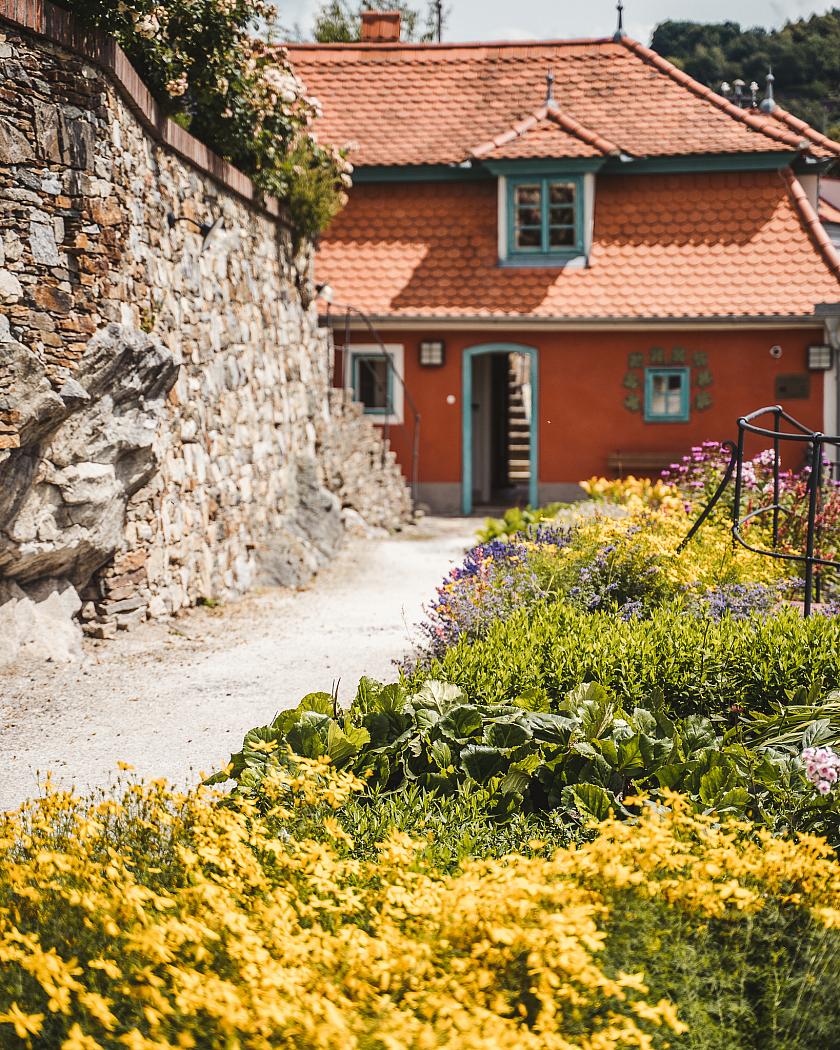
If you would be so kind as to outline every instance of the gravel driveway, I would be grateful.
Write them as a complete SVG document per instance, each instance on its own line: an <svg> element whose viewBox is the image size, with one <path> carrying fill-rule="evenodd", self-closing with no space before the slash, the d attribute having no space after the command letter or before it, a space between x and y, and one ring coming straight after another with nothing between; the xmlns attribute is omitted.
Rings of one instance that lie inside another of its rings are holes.
<svg viewBox="0 0 840 1050"><path fill-rule="evenodd" d="M409 651L414 627L438 583L470 542L478 523L474 520L429 518L393 538L350 541L306 591L267 590L220 609L197 608L167 623L148 623L108 643L87 643L83 662L61 667L50 666L4 675L0 692L0 809L12 807L36 792L38 775L50 770L59 784L81 788L107 784L119 760L131 763L145 777L165 776L180 785L196 780L199 771L215 771L239 746L246 729L271 721L277 711L295 704L307 691L328 690L339 677L341 698L349 700L362 674L390 680L395 673L391 662Z"/></svg>

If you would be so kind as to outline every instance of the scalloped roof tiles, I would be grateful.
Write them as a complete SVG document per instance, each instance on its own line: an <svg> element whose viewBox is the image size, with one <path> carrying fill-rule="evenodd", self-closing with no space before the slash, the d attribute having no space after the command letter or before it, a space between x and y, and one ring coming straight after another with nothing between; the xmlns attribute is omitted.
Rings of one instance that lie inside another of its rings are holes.
<svg viewBox="0 0 840 1050"><path fill-rule="evenodd" d="M462 164L477 148L507 134L515 125L532 117L545 94L546 74L554 71L556 102L562 114L633 157L797 150L804 140L816 155L829 155L836 145L784 112L777 116L741 110L693 80L646 47L626 38L562 42L470 45L290 45L287 50L298 74L324 107L316 129L323 140L342 146L352 144L351 158L356 165ZM572 156L586 156L581 138L568 128L554 140ZM548 128L539 128L533 139L529 132L517 149L527 150L529 138L538 153L547 147Z"/></svg>
<svg viewBox="0 0 840 1050"><path fill-rule="evenodd" d="M494 181L368 184L357 186L345 211L336 219L322 243L317 262L318 278L332 284L338 302L350 302L375 317L610 319L811 315L817 302L840 300L840 258L827 239L796 178L758 172L706 175L599 176L591 257L586 269L508 268L497 265L496 186Z"/></svg>

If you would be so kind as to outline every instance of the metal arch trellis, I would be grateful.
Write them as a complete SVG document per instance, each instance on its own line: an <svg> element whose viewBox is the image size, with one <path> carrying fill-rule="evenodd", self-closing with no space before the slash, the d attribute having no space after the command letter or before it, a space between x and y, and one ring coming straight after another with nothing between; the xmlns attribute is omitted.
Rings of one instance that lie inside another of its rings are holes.
<svg viewBox="0 0 840 1050"><path fill-rule="evenodd" d="M678 549L683 550L707 520L733 479L735 483L731 528L733 540L749 551L777 559L800 563L805 566L804 593L804 615L809 616L813 607L815 583L819 583L819 568L840 568L840 561L822 558L817 551L818 514L821 506L826 464L824 453L826 447L840 448L840 436L827 435L809 428L793 417L778 405L759 409L738 419L738 441L725 441L722 446L730 453L730 459L719 486ZM786 442L806 446L806 463L808 467L807 501L808 511L805 551L801 554L778 550L782 516L791 512L781 504L781 452ZM744 451L747 434L771 439L773 444L773 480L772 503L741 515L744 490ZM743 532L748 523L765 515L772 515L772 549L758 548L745 540ZM769 416L773 427L758 424L766 422ZM782 430L785 423L791 430Z"/></svg>

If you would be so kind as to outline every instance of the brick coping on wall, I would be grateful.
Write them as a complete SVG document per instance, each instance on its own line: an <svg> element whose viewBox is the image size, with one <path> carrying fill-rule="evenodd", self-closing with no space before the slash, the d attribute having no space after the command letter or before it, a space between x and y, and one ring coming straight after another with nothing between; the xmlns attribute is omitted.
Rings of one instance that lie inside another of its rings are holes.
<svg viewBox="0 0 840 1050"><path fill-rule="evenodd" d="M283 223L279 201L273 197L261 197L252 181L245 174L215 153L165 115L115 39L101 32L84 30L71 13L58 8L46 0L0 0L0 20L34 33L77 53L97 65L112 77L125 100L146 130L153 138L229 190Z"/></svg>

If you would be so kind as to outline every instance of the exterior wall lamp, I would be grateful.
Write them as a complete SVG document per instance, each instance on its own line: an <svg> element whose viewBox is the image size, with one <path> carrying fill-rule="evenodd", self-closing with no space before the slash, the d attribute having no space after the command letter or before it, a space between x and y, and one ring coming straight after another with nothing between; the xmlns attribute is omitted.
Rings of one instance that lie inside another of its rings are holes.
<svg viewBox="0 0 840 1050"><path fill-rule="evenodd" d="M419 363L421 367L442 367L445 363L445 343L442 341L424 341L419 344Z"/></svg>
<svg viewBox="0 0 840 1050"><path fill-rule="evenodd" d="M172 212L167 213L167 223L170 230L174 230L178 223L190 223L201 235L203 240L202 247L202 254L205 249L211 236L217 231L224 227L224 217L220 216L212 222L199 222L189 216L177 216Z"/></svg>
<svg viewBox="0 0 840 1050"><path fill-rule="evenodd" d="M807 347L807 366L810 371L829 371L833 367L834 359L833 348L829 345L815 345Z"/></svg>

